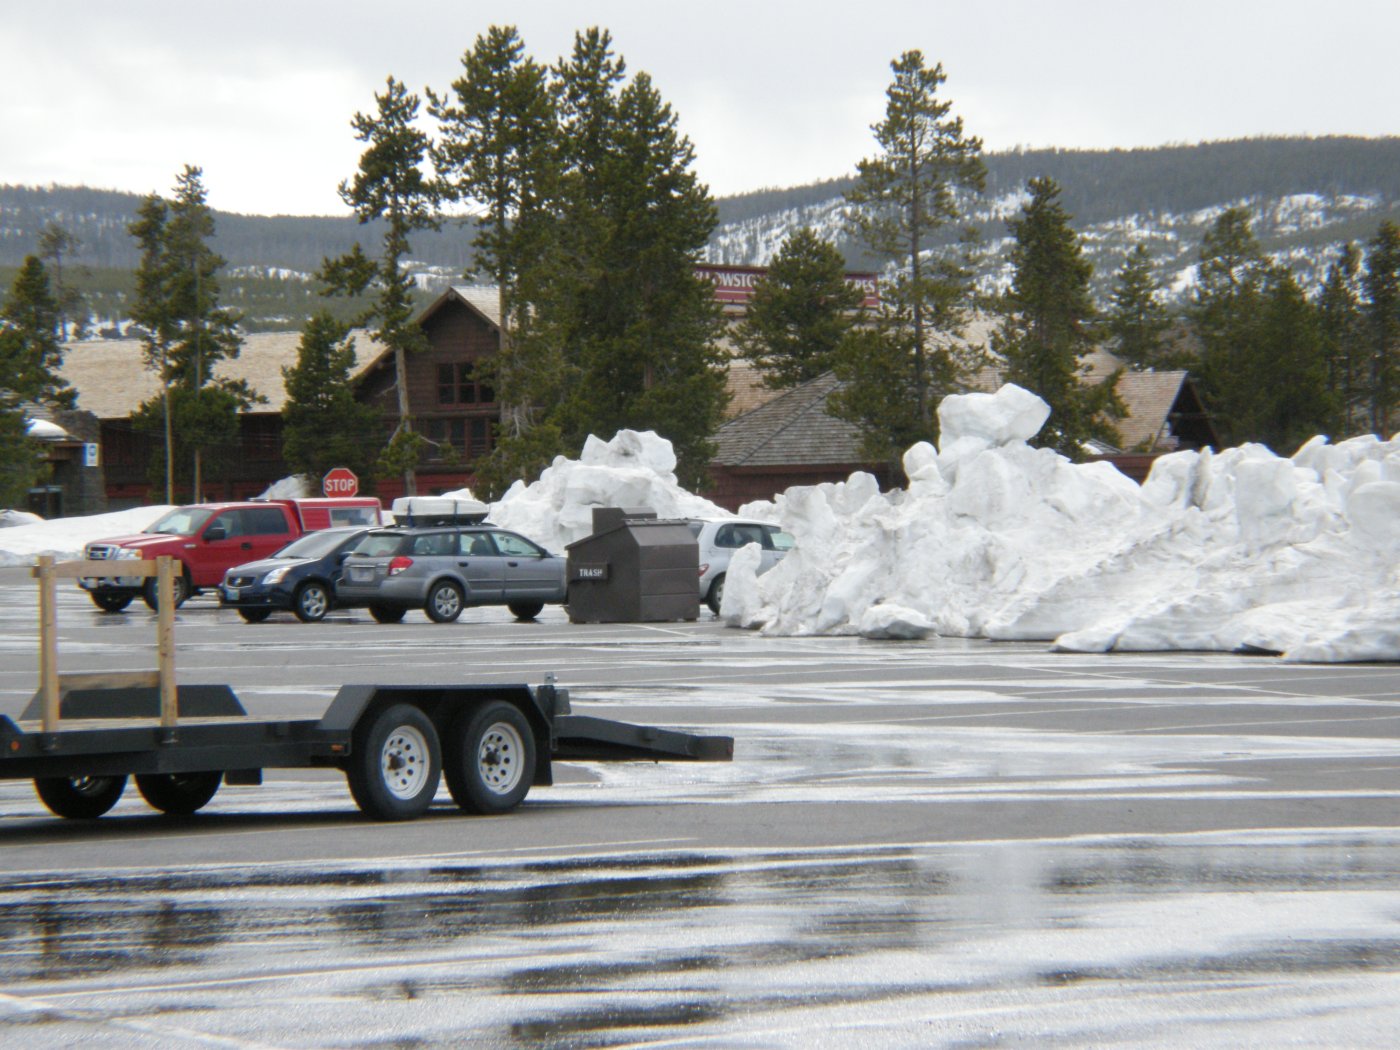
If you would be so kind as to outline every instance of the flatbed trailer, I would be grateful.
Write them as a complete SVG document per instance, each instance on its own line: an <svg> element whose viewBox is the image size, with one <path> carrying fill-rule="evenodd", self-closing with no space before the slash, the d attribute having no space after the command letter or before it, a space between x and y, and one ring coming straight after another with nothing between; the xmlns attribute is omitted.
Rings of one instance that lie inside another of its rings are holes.
<svg viewBox="0 0 1400 1050"><path fill-rule="evenodd" d="M408 820L426 811L444 777L453 799L463 811L494 815L517 807L532 786L552 784L552 761L728 761L733 755L733 740L571 714L567 691L549 680L540 685L344 685L319 719L263 720L250 718L228 685L177 685L174 680L172 570L165 560L122 564L123 575L154 575L163 594L158 607L158 671L62 676L57 671L53 586L58 577L101 575L102 563L41 561L33 572L40 581L40 689L18 721L0 715L0 779L32 779L40 799L59 817L97 818L114 806L132 777L145 800L161 812L185 815L204 807L222 784L258 784L271 768L325 768L343 772L358 808L374 820Z"/></svg>

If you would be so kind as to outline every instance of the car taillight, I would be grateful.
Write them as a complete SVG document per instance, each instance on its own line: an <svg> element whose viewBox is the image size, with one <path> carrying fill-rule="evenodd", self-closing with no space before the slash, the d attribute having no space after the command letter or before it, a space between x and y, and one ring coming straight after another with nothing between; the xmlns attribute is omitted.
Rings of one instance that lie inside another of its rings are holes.
<svg viewBox="0 0 1400 1050"><path fill-rule="evenodd" d="M707 563L699 565L698 576L703 576L708 570L709 566Z"/></svg>
<svg viewBox="0 0 1400 1050"><path fill-rule="evenodd" d="M388 566L387 574L391 576L395 575L407 569L412 566L413 561L410 557L400 556L392 559Z"/></svg>

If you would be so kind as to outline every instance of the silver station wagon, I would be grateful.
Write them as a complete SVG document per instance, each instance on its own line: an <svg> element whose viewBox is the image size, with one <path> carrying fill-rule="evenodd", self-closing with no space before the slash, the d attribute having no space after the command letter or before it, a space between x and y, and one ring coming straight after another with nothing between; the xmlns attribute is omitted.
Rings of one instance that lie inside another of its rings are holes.
<svg viewBox="0 0 1400 1050"><path fill-rule="evenodd" d="M433 622L446 623L456 620L467 606L506 605L516 618L531 619L548 603L564 603L566 596L566 561L523 536L486 525L450 526L392 527L368 531L346 560L341 578L335 586L339 606L367 607L377 622L398 623L409 609L422 609Z"/></svg>

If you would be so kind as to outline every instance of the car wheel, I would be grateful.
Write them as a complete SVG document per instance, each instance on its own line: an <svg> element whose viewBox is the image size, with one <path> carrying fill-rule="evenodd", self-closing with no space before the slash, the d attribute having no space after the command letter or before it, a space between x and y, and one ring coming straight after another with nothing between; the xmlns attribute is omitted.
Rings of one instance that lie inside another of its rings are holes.
<svg viewBox="0 0 1400 1050"><path fill-rule="evenodd" d="M95 605L105 612L114 613L123 611L128 607L133 599L131 595L117 592L97 590L90 593L91 598Z"/></svg>
<svg viewBox="0 0 1400 1050"><path fill-rule="evenodd" d="M371 615L375 621L381 624L395 624L402 621L406 612L401 608L373 604L368 607Z"/></svg>
<svg viewBox="0 0 1400 1050"><path fill-rule="evenodd" d="M512 704L502 701L492 701L459 716L450 732L448 752L445 759L447 784L453 799L463 810L479 814L499 814L513 809L524 799L533 781L535 762L535 741L533 732L524 714Z"/></svg>
<svg viewBox="0 0 1400 1050"><path fill-rule="evenodd" d="M711 585L706 600L708 606L714 614L718 615L722 600L725 582L725 575L721 574L715 578Z"/></svg>
<svg viewBox="0 0 1400 1050"><path fill-rule="evenodd" d="M36 793L48 809L57 816L70 819L94 819L108 812L117 802L125 789L127 778L123 776L38 777L34 782Z"/></svg>
<svg viewBox="0 0 1400 1050"><path fill-rule="evenodd" d="M307 623L321 621L327 614L333 602L327 586L317 581L309 581L304 583L297 589L293 604L293 610L298 619Z"/></svg>
<svg viewBox="0 0 1400 1050"><path fill-rule="evenodd" d="M423 711L409 704L396 704L383 710L356 733L346 771L350 790L359 808L370 818L382 820L407 820L421 815L430 805L441 778L442 762L439 740L433 723Z"/></svg>
<svg viewBox="0 0 1400 1050"><path fill-rule="evenodd" d="M252 624L262 623L268 619L272 610L264 608L239 608L238 613L245 622Z"/></svg>
<svg viewBox="0 0 1400 1050"><path fill-rule="evenodd" d="M190 815L202 808L213 798L221 784L223 772L197 772L182 774L137 774L136 779L137 789L148 804L161 812L172 815Z"/></svg>
<svg viewBox="0 0 1400 1050"><path fill-rule="evenodd" d="M543 610L543 602L515 602L508 604L508 608L512 615L520 620L532 620Z"/></svg>
<svg viewBox="0 0 1400 1050"><path fill-rule="evenodd" d="M455 583L444 581L433 585L427 597L424 608L428 617L436 623L447 623L455 621L463 610L464 598L461 590Z"/></svg>
<svg viewBox="0 0 1400 1050"><path fill-rule="evenodd" d="M187 601L191 594L191 586L188 577L182 572L173 576L172 581L175 608L179 608ZM159 607L157 592L158 586L158 580L154 577L147 580L143 588L143 600L152 611L157 611Z"/></svg>

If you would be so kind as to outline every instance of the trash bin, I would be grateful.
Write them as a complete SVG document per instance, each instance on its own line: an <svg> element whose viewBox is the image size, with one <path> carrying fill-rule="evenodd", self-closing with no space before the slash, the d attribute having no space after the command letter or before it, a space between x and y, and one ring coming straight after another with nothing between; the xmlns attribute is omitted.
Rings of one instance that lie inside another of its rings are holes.
<svg viewBox="0 0 1400 1050"><path fill-rule="evenodd" d="M685 520L657 519L655 512L643 509L595 508L593 512L593 534L568 546L569 614L570 622L646 622L696 620L699 614L698 581L698 545Z"/></svg>

